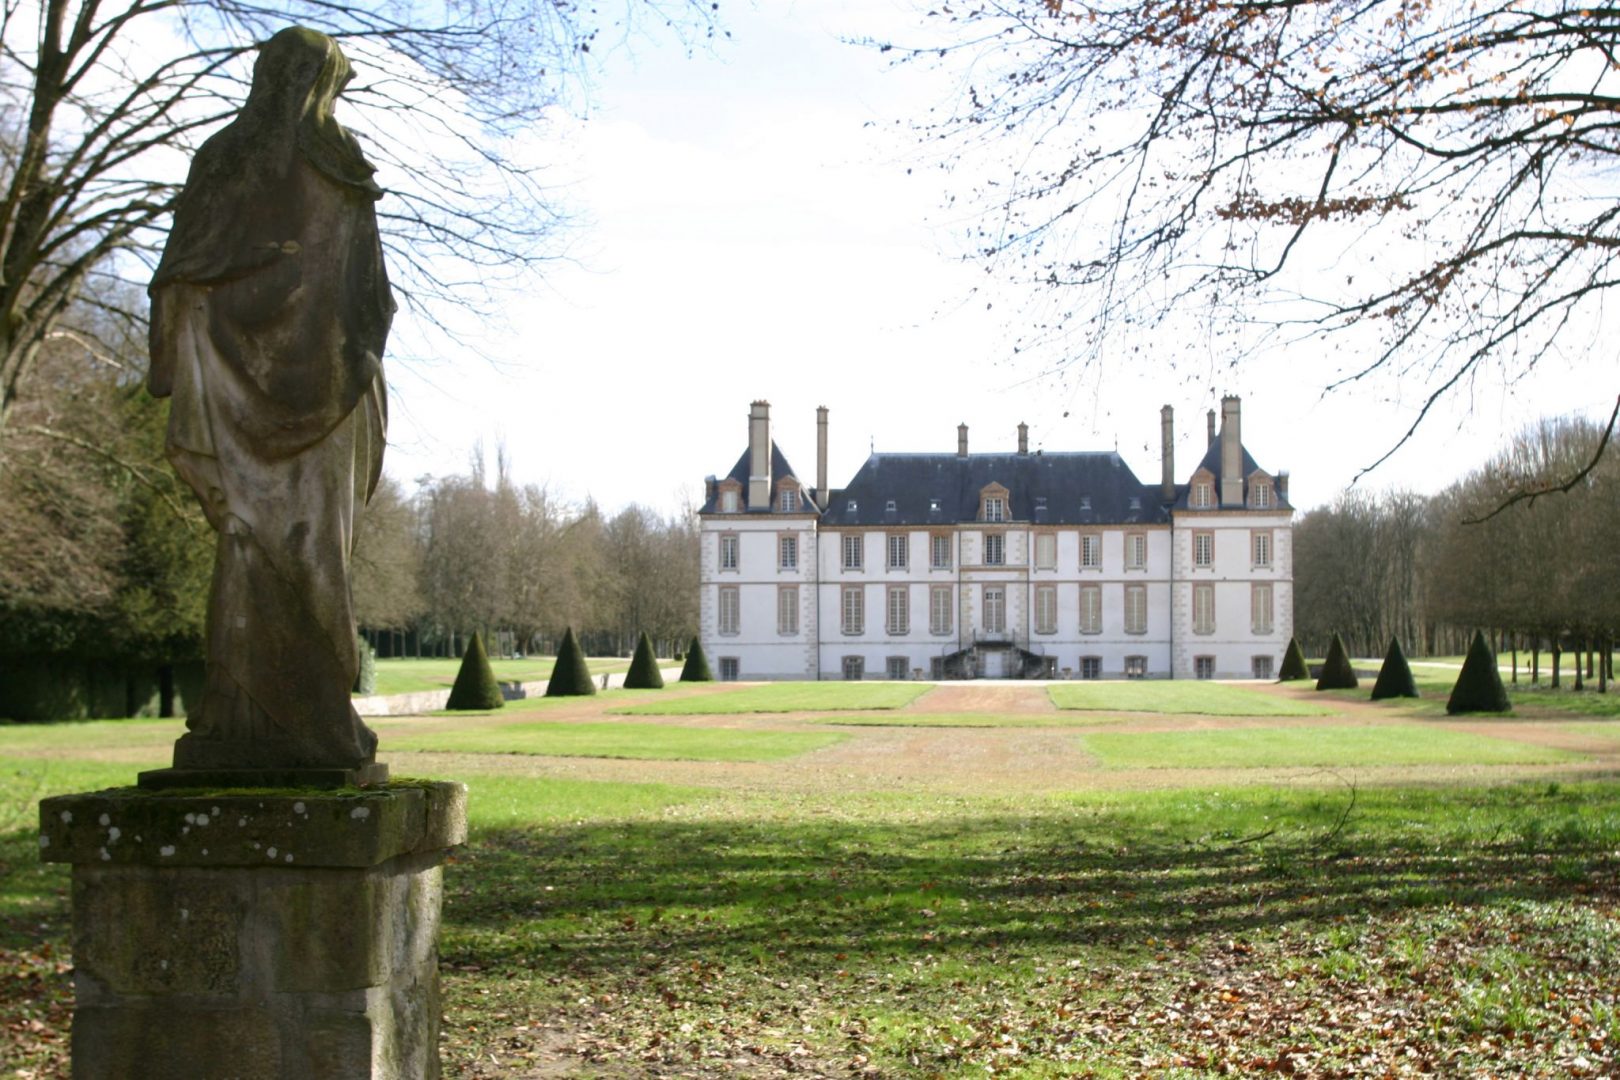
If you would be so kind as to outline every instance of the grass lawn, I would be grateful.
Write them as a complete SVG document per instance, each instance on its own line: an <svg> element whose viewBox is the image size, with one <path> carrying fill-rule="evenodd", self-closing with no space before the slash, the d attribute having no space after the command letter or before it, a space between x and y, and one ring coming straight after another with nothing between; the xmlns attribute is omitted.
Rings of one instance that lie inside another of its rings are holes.
<svg viewBox="0 0 1620 1080"><path fill-rule="evenodd" d="M1513 741L1412 724L1367 726L1326 726L1166 732L1101 733L1081 736L1085 749L1110 768L1173 768L1332 767L1450 764L1462 765L1537 764L1577 760L1579 755Z"/></svg>
<svg viewBox="0 0 1620 1080"><path fill-rule="evenodd" d="M461 663L460 659L427 658L423 659L396 658L377 660L376 695L388 695L449 688L453 685ZM520 659L490 659L491 667L496 679L505 682L543 682L550 678L555 659L546 655ZM587 664L592 674L616 673L628 670L630 660L615 658L587 658Z"/></svg>
<svg viewBox="0 0 1620 1080"><path fill-rule="evenodd" d="M728 715L764 713L891 709L901 708L932 689L932 684L897 682L781 682L739 688L728 692L656 701L612 711L632 715Z"/></svg>
<svg viewBox="0 0 1620 1080"><path fill-rule="evenodd" d="M1143 680L1139 681L1084 681L1053 684L1049 688L1050 699L1059 709L1074 710L1144 712L1254 717L1330 715L1333 710L1240 687L1198 680Z"/></svg>
<svg viewBox="0 0 1620 1080"><path fill-rule="evenodd" d="M725 761L778 761L843 741L848 736L824 732L788 732L686 727L621 722L589 723L539 722L479 726L463 730L399 736L387 740L387 749L496 754L518 754L660 760Z"/></svg>
<svg viewBox="0 0 1620 1080"><path fill-rule="evenodd" d="M1555 691L1547 685L1547 675L1544 670L1542 684L1533 687L1529 684L1527 672L1521 670L1521 682L1516 685L1511 683L1504 671L1503 682L1515 711L1530 714L1545 712L1583 716L1620 717L1620 686L1613 687L1608 694L1599 694L1593 689L1577 693L1570 688L1572 680L1567 671L1564 685ZM1445 707L1458 675L1458 670L1411 662L1415 686L1422 697L1416 701L1387 701L1376 704L1418 716L1445 718ZM1375 679L1364 678L1356 690L1323 691L1320 696L1324 701L1339 700L1368 701Z"/></svg>
<svg viewBox="0 0 1620 1080"><path fill-rule="evenodd" d="M501 752L453 758L470 791L471 840L444 870L442 1053L446 1078L812 1076L929 1079L1228 1075L1568 1077L1620 1075L1620 787L1609 778L1520 781L1507 772L1474 786L1437 784L1273 787L1238 782L1151 791L1088 787L1000 793L975 783L902 788L906 734L855 727L839 736L841 761L869 746L881 770L807 786L798 763L738 768L726 762L547 762ZM129 783L140 762L161 761L177 724L128 723L0 728L0 1075L65 1078L72 973L66 868L38 863L34 804L45 795ZM1406 724L1280 729L1334 750L1337 768L1380 763L1393 749L1368 738L1445 748L1471 762L1514 743ZM522 740L595 727L656 739L780 734L759 729L572 721L478 719L449 736ZM1225 727L1172 735L1205 768L1239 747L1239 766L1280 754L1277 729ZM933 738L1009 750L1052 735L965 730ZM403 745L422 721L400 721L384 737L400 775L416 765ZM691 780L651 781L659 768Z"/></svg>

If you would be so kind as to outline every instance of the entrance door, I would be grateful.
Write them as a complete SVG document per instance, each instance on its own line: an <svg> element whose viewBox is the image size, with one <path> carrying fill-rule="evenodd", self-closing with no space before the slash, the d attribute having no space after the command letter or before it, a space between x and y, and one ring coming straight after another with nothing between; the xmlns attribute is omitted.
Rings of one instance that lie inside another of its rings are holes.
<svg viewBox="0 0 1620 1080"><path fill-rule="evenodd" d="M983 667L983 675L987 678L1006 678L1006 651L999 650L987 650L981 654L984 660Z"/></svg>

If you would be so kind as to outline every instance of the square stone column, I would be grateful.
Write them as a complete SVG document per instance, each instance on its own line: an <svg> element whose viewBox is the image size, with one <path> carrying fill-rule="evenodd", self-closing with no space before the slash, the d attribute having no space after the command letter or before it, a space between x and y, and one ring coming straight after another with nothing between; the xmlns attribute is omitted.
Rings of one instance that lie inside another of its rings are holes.
<svg viewBox="0 0 1620 1080"><path fill-rule="evenodd" d="M370 789L244 792L152 791L132 788L48 798L40 803L42 860L71 863L76 1005L71 1032L75 1078L143 1077L152 1080L341 1080L439 1077L437 947L442 897L441 865L450 848L466 840L466 789L462 784L398 782Z"/></svg>

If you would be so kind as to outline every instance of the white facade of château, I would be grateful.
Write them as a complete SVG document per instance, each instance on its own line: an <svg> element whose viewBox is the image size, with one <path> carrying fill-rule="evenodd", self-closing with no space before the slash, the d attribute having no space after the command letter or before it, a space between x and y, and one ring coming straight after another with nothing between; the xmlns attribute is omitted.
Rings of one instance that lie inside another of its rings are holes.
<svg viewBox="0 0 1620 1080"><path fill-rule="evenodd" d="M1224 398L1219 433L1210 412L1208 453L1183 483L1174 480L1171 409L1162 410L1163 474L1160 484L1142 484L1116 453L1029 453L1023 424L1016 453L969 454L966 427L960 427L957 454L873 454L844 489L826 488L827 411L819 410L816 486L803 484L770 437L768 403L751 406L748 449L728 476L708 478L701 512L700 637L712 668L721 679L1164 678L1273 678L1292 632L1292 508L1287 501L1287 476L1261 470L1242 447L1240 400Z"/></svg>

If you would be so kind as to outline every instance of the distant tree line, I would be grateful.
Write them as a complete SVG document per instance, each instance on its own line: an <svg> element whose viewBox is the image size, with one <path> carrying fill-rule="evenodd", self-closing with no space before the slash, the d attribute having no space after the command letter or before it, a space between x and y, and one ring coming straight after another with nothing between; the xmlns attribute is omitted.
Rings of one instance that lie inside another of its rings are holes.
<svg viewBox="0 0 1620 1080"><path fill-rule="evenodd" d="M1294 529L1295 634L1309 652L1320 656L1335 631L1355 656L1380 656L1394 636L1415 656L1463 653L1475 627L1486 631L1498 651L1510 654L1517 670L1519 653L1528 652L1532 678L1539 676L1542 652L1553 654L1553 680L1558 680L1561 653L1577 653L1576 679L1613 677L1593 667L1599 656L1609 665L1620 617L1620 573L1616 572L1616 538L1620 536L1620 458L1613 452L1598 454L1605 426L1579 417L1546 420L1519 433L1489 462L1437 494L1347 492L1329 506L1302 514ZM1596 463L1568 491L1552 490L1591 464Z"/></svg>
<svg viewBox="0 0 1620 1080"><path fill-rule="evenodd" d="M357 530L354 585L356 610L361 629L380 656L458 656L472 633L481 632L490 654L551 653L569 626L588 655L629 655L645 631L663 656L680 649L696 629L698 540L695 515L689 510L665 516L634 504L609 517L590 499L576 506L557 499L543 486L514 483L503 453L491 478L476 456L469 473L424 481L414 496L407 497L396 483L385 479Z"/></svg>

